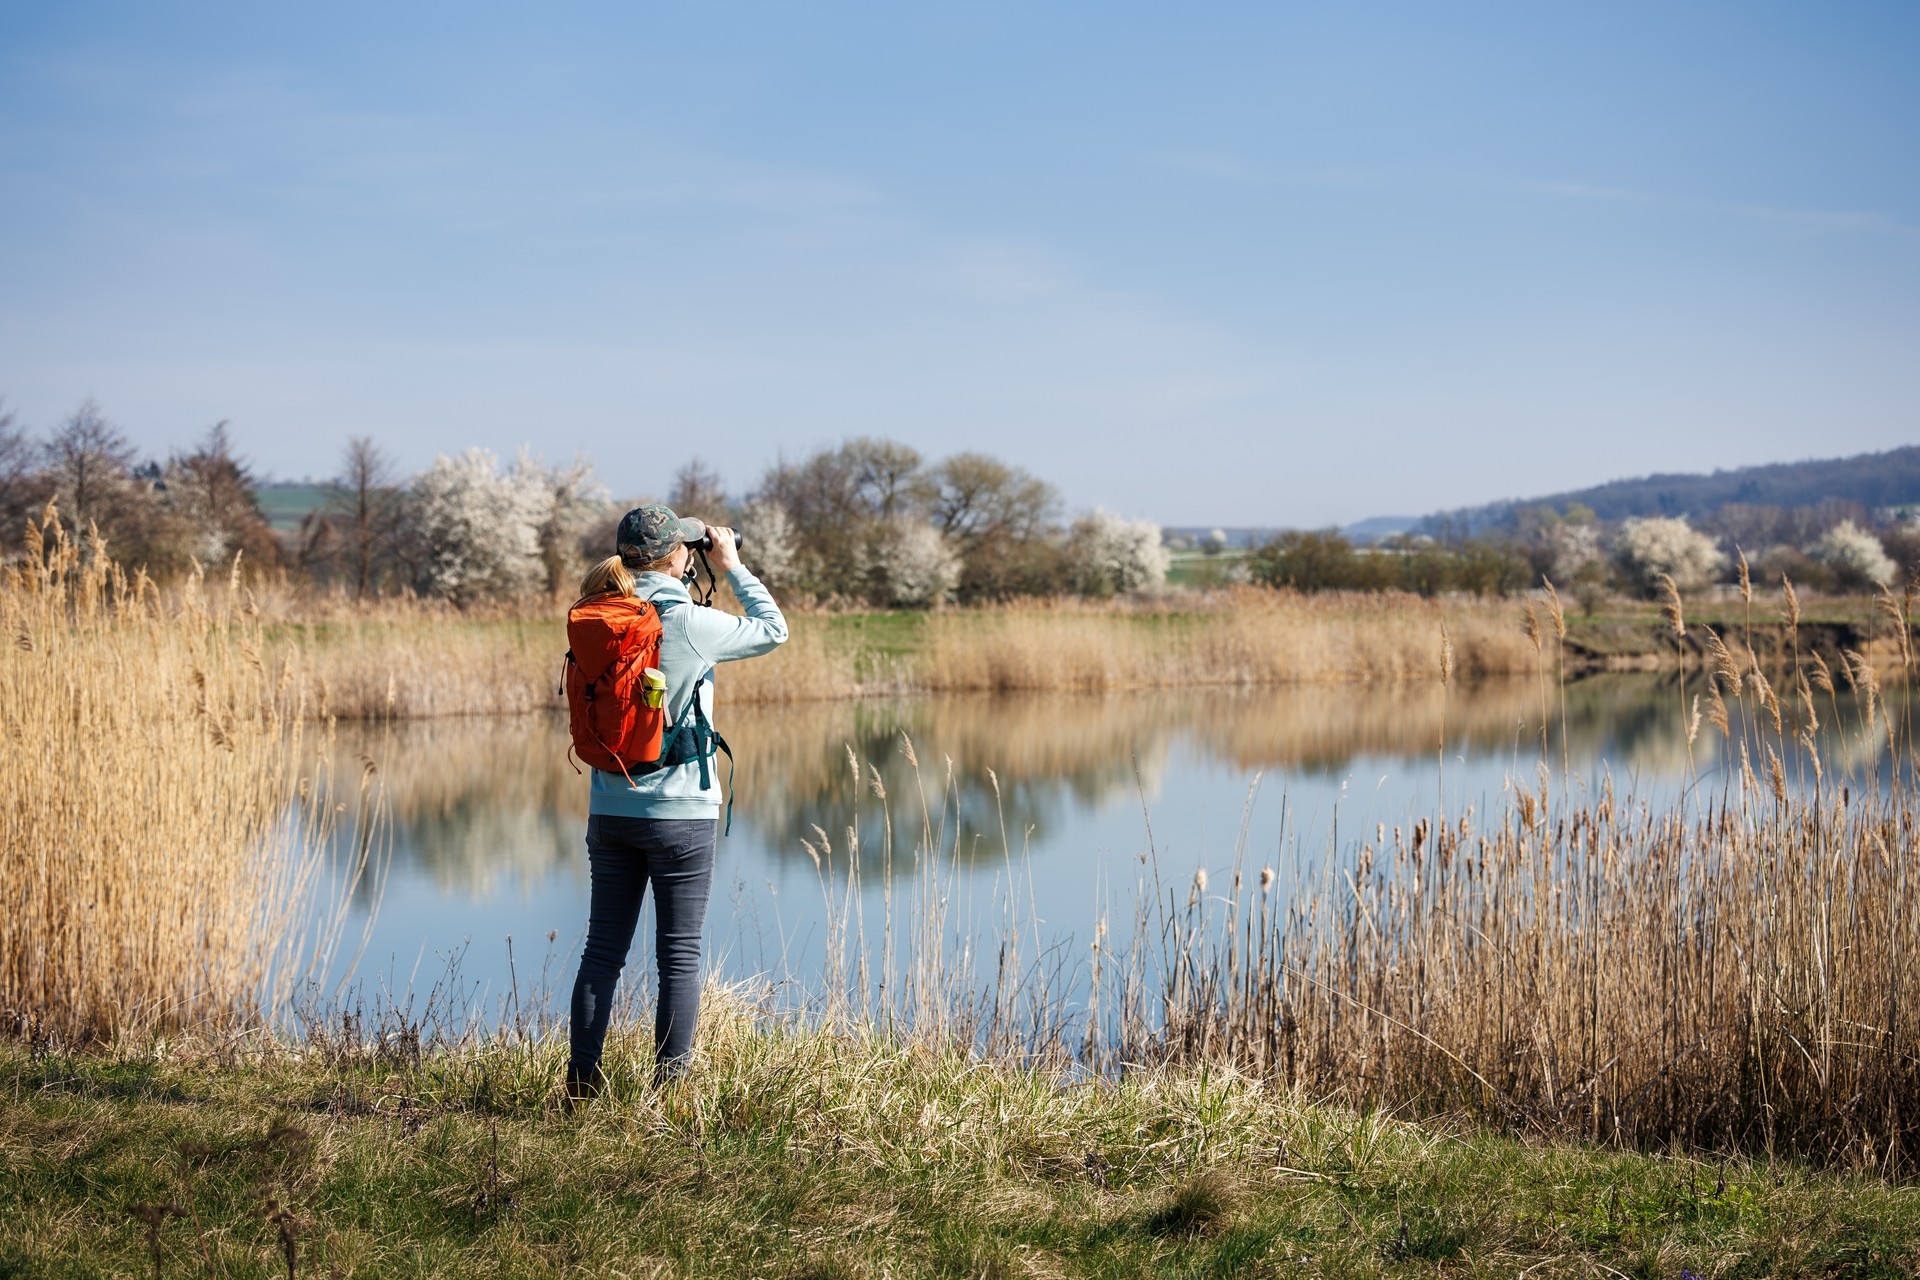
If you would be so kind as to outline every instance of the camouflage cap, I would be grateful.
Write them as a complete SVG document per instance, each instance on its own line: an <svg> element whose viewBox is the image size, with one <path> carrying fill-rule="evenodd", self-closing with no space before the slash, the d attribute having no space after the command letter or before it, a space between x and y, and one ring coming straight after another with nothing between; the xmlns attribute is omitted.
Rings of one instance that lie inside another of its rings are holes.
<svg viewBox="0 0 1920 1280"><path fill-rule="evenodd" d="M664 504L653 503L630 510L621 518L616 537L618 555L630 565L640 565L662 558L682 543L699 540L705 533L705 524L697 519L680 517Z"/></svg>

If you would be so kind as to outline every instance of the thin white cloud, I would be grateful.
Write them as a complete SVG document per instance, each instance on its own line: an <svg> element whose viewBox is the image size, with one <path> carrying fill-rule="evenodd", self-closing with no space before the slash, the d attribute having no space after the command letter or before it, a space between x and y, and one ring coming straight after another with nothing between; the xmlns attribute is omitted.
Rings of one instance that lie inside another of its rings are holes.
<svg viewBox="0 0 1920 1280"><path fill-rule="evenodd" d="M1826 231L1888 233L1903 236L1920 235L1920 227L1875 212L1789 208L1673 195L1656 191L1572 182L1522 182L1521 189L1571 199L1655 207L1687 212L1782 223Z"/></svg>
<svg viewBox="0 0 1920 1280"><path fill-rule="evenodd" d="M1920 235L1920 225L1873 211L1795 208L1676 195L1650 190L1571 181L1493 180L1467 175L1436 175L1432 173L1274 173L1234 153L1198 149L1155 151L1147 156L1152 162L1179 171L1225 181L1263 186L1420 188L1433 187L1517 190L1569 199L1664 208L1676 211L1779 223L1823 231Z"/></svg>

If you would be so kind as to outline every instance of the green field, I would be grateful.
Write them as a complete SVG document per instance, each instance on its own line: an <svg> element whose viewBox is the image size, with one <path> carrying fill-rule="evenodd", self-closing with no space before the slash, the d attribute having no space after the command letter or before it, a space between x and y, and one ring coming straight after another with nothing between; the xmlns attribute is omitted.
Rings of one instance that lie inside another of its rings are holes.
<svg viewBox="0 0 1920 1280"><path fill-rule="evenodd" d="M297 530L305 516L325 505L326 491L323 487L314 485L268 485L256 489L257 505L271 528L277 533L289 533Z"/></svg>

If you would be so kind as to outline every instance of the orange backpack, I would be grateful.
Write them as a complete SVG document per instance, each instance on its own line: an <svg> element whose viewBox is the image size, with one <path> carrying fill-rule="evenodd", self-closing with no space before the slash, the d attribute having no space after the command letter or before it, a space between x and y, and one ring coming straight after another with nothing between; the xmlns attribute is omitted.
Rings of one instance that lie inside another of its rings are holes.
<svg viewBox="0 0 1920 1280"><path fill-rule="evenodd" d="M658 610L647 600L625 595L605 594L583 599L568 611L565 680L573 750L583 762L601 770L630 776L635 767L660 761L666 717L665 706L647 706L642 673L659 664L662 629Z"/></svg>

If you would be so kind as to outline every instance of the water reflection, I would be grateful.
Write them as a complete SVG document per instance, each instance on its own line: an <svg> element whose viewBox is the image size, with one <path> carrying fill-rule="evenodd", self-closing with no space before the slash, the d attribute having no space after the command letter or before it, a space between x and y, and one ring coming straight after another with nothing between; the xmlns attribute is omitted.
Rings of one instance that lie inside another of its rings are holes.
<svg viewBox="0 0 1920 1280"><path fill-rule="evenodd" d="M731 897L732 920L716 919L710 930L747 954L767 954L766 928L805 929L819 898L814 864L800 843L824 829L842 859L857 814L864 874L879 877L883 802L900 834L891 870L909 874L924 801L936 826L946 817L941 848L984 879L1005 869L1001 820L1015 854L1028 849L1057 925L1070 932L1091 917L1093 877L1143 847L1142 803L1151 809L1162 854L1218 865L1229 859L1250 779L1260 771L1293 808L1283 832L1275 799L1250 837L1257 848L1325 848L1333 813L1363 824L1431 813L1442 776L1450 806L1496 798L1511 776L1531 784L1538 760L1566 761L1577 779L1607 775L1643 797L1671 796L1693 779L1714 790L1739 769L1739 751L1707 724L1688 742L1693 698L1703 690L1697 673L1689 683L1674 675L1599 675L1566 686L1523 680L1457 685L1316 686L1253 690L1183 690L1144 694L983 696L725 708L721 727L739 752L733 836L723 844L719 904ZM369 958L413 956L475 942L468 964L484 968L501 937L555 934L564 951L585 919L585 781L567 760L564 721L540 715L497 719L450 719L342 729L331 747L344 764L367 757L379 767L394 823L395 862ZM1887 733L1862 733L1856 699L1818 694L1826 768L1879 769ZM1747 727L1738 702L1730 707L1735 742ZM1788 778L1804 775L1803 763L1787 753ZM1905 701L1890 710L1894 725L1906 723Z"/></svg>

